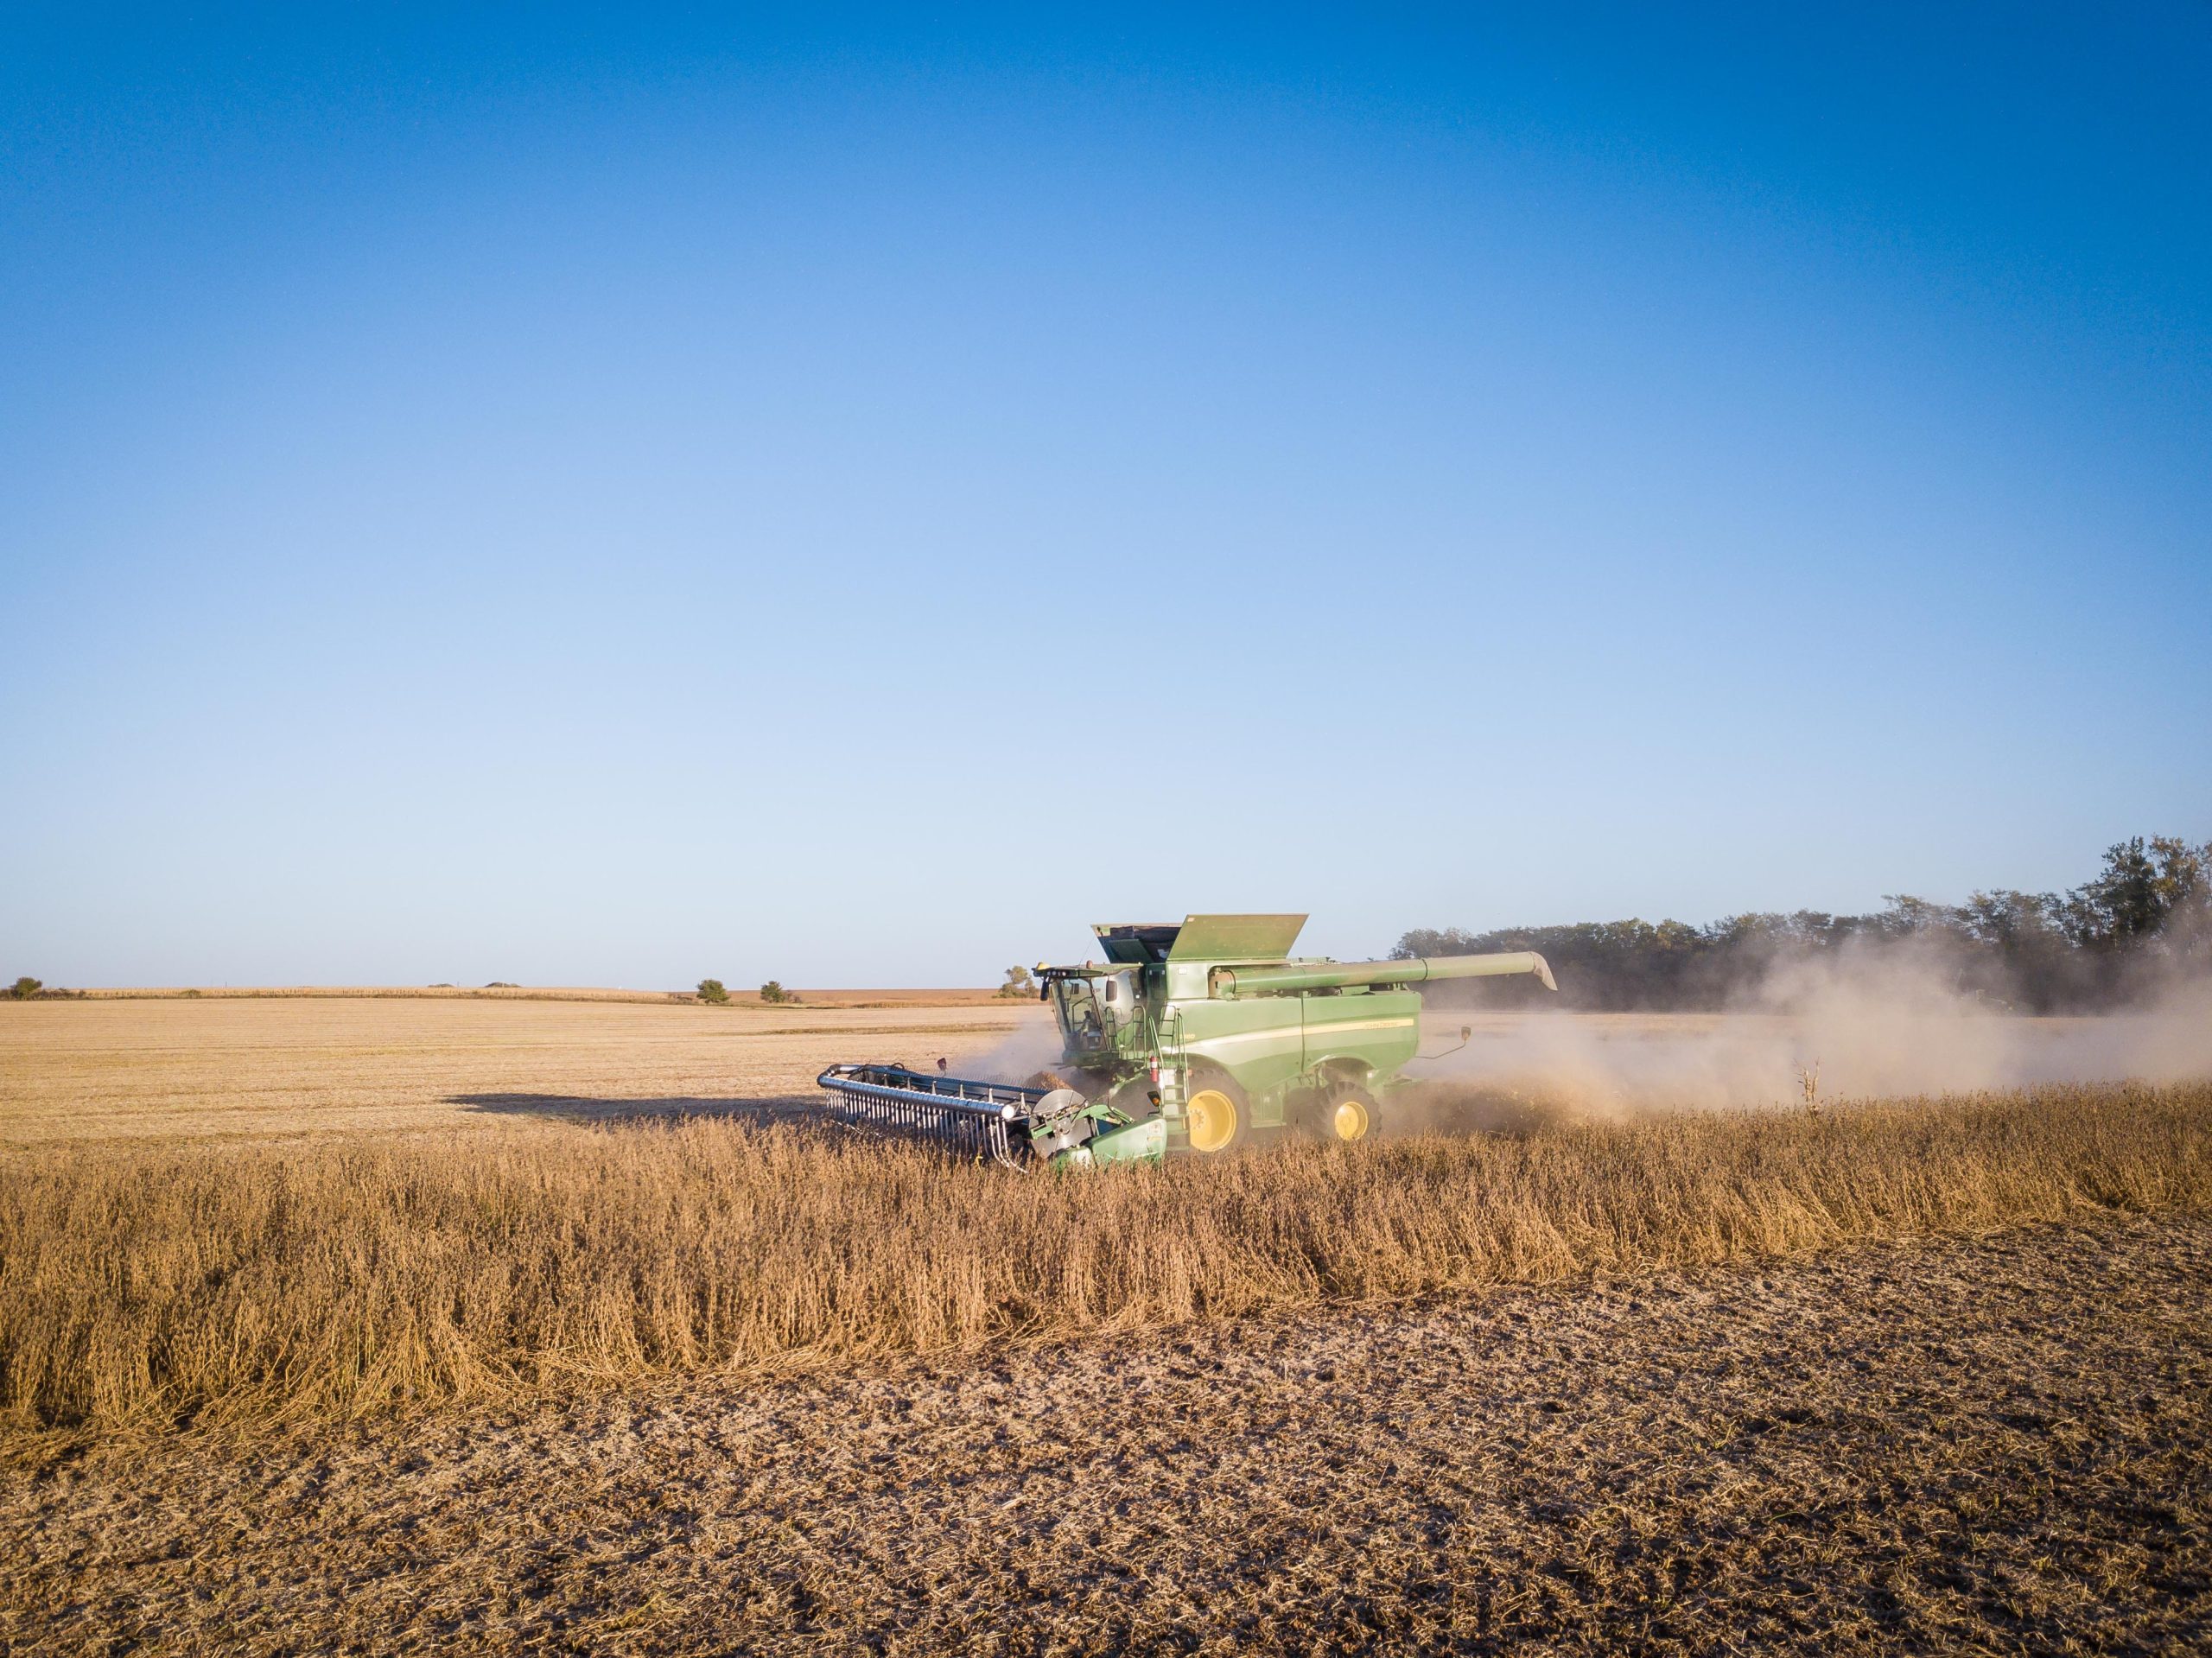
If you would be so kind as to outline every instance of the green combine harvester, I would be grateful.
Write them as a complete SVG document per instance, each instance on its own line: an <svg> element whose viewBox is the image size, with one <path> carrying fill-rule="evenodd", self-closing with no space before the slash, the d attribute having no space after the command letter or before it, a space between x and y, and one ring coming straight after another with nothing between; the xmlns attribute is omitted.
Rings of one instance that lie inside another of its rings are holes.
<svg viewBox="0 0 2212 1658"><path fill-rule="evenodd" d="M1096 925L1106 962L1039 969L1041 996L1054 1007L1064 1048L1058 1069L1024 1085L955 1078L887 1062L831 1066L818 1077L829 1109L847 1120L935 1140L1010 1164L1036 1161L1067 1166L1227 1153L1262 1134L1296 1130L1350 1142L1365 1139L1387 1115L1389 1090L1418 1049L1421 996L1406 987L1440 980L1528 974L1555 990L1548 965L1534 952L1343 963L1289 956L1306 916L1192 915L1180 924Z"/></svg>

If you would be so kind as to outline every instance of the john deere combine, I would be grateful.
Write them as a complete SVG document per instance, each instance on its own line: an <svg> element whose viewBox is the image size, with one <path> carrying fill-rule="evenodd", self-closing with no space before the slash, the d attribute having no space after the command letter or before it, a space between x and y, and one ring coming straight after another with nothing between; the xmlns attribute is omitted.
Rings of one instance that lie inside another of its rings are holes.
<svg viewBox="0 0 2212 1658"><path fill-rule="evenodd" d="M1531 974L1548 988L1557 988L1541 955L1521 953L1344 963L1289 956L1304 915L1195 915L1179 924L1096 925L1105 962L1039 969L1040 994L1054 1007L1064 1049L1058 1070L1024 1086L949 1077L885 1063L832 1066L817 1078L830 1109L849 1120L937 1139L1011 1163L1034 1159L1073 1165L1225 1153L1264 1133L1299 1130L1353 1142L1370 1135L1388 1112L1389 1090L1418 1049L1421 996L1408 987L1432 980Z"/></svg>

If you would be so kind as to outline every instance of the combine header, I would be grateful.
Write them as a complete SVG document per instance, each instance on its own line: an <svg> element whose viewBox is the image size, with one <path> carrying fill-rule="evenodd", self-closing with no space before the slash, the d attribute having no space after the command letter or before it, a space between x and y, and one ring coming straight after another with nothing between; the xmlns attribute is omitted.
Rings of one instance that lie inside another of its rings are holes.
<svg viewBox="0 0 2212 1658"><path fill-rule="evenodd" d="M1366 1138L1387 1113L1388 1091L1418 1048L1421 997L1408 987L1435 980L1528 974L1555 990L1548 965L1535 952L1344 963L1287 955L1306 918L1301 915L1196 915L1179 924L1095 926L1106 962L1039 969L1042 997L1053 1006L1064 1047L1058 1070L1026 1086L946 1077L885 1063L831 1066L818 1077L828 1109L849 1120L938 1140L1010 1164L1036 1161L1075 1165L1224 1153L1264 1133L1300 1131L1351 1142Z"/></svg>

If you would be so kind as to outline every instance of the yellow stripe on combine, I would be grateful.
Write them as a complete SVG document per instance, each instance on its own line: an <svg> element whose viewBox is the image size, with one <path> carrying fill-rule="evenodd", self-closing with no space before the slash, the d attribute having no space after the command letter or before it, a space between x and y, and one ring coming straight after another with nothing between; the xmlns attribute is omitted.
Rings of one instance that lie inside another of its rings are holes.
<svg viewBox="0 0 2212 1658"><path fill-rule="evenodd" d="M1410 1017L1332 1022L1325 1025L1308 1025L1304 1027L1304 1035L1309 1039L1316 1035L1376 1029L1408 1028L1416 1022Z"/></svg>
<svg viewBox="0 0 2212 1658"><path fill-rule="evenodd" d="M1228 1033L1194 1039L1188 1045L1201 1049L1230 1044L1259 1041L1293 1042L1323 1036L1370 1030L1411 1028L1415 1020L1407 1017L1338 1021L1299 1027Z"/></svg>

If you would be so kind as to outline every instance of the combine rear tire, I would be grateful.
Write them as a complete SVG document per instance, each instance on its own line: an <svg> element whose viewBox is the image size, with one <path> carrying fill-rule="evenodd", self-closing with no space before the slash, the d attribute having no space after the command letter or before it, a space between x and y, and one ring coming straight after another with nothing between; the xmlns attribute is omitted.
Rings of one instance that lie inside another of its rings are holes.
<svg viewBox="0 0 2212 1658"><path fill-rule="evenodd" d="M1325 1102L1323 1122L1326 1133L1340 1142L1353 1143L1368 1138L1375 1130L1379 1111L1374 1096L1366 1088L1355 1084L1344 1084L1331 1089Z"/></svg>
<svg viewBox="0 0 2212 1658"><path fill-rule="evenodd" d="M1194 1153L1214 1155L1238 1147L1249 1139L1251 1132L1249 1104L1243 1090L1231 1078L1217 1072L1202 1072L1192 1078L1192 1090L1183 1108L1189 1148Z"/></svg>

